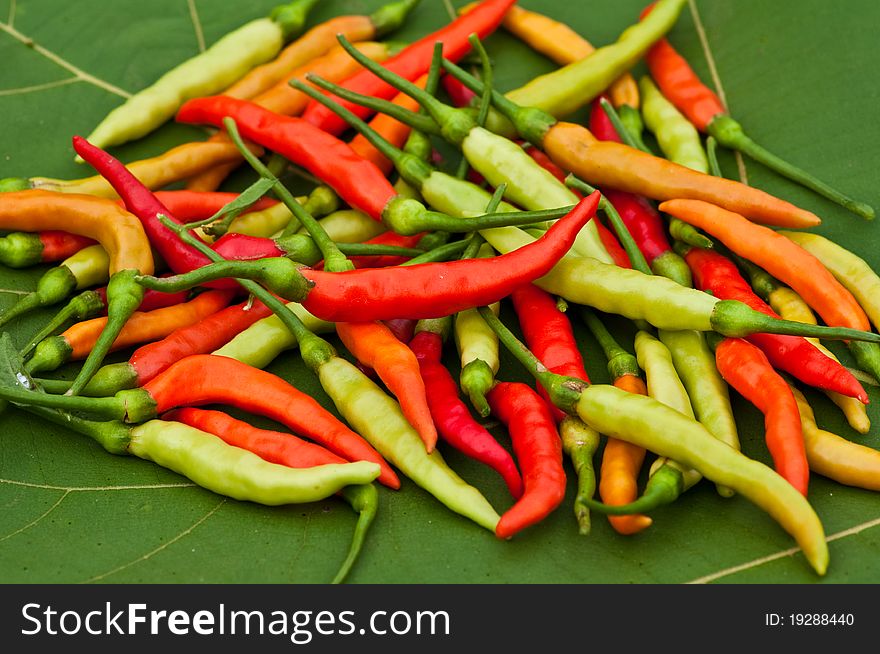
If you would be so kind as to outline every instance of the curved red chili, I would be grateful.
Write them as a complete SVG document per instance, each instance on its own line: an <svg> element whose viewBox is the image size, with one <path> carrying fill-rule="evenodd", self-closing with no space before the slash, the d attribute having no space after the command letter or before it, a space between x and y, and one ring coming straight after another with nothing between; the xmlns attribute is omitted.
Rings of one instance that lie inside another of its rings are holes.
<svg viewBox="0 0 880 654"><path fill-rule="evenodd" d="M374 269L364 269L332 273L301 268L300 273L313 284L302 302L303 306L315 316L331 322L378 320L401 318L421 319L447 316L467 308L489 305L507 296L517 287L545 275L570 248L578 232L595 213L600 195L595 192L582 200L565 216L554 223L543 236L536 241L509 253L497 257Z"/></svg>
<svg viewBox="0 0 880 654"><path fill-rule="evenodd" d="M836 392L868 402L868 395L858 380L841 364L828 357L803 337L759 333L749 336L745 339L760 348L774 367L788 372L801 381L815 387ZM749 283L743 278L734 262L716 252L691 247L684 256L693 273L694 283L697 289L710 291L718 298L726 300L738 300L767 315L778 318L778 314L755 293Z"/></svg>
<svg viewBox="0 0 880 654"><path fill-rule="evenodd" d="M501 446L488 430L475 420L459 395L459 390L454 378L441 362L443 338L441 334L425 330L415 335L409 344L418 359L423 380L425 384L430 411L439 434L449 444L467 456L496 470L503 478L512 496L517 499L523 494L522 480L512 457L508 451Z"/></svg>
<svg viewBox="0 0 880 654"><path fill-rule="evenodd" d="M510 538L523 529L539 522L557 508L564 498L566 487L566 477L563 465L563 447L555 422L545 401L527 384L515 382L500 382L486 395L494 416L506 425L512 441L514 451L522 473L524 491L519 500L502 515L495 532L499 538Z"/></svg>
<svg viewBox="0 0 880 654"><path fill-rule="evenodd" d="M384 62L383 66L412 82L428 71L431 63L435 43L443 42L443 57L455 62L472 49L468 38L475 32L479 38L485 38L497 28L507 11L517 0L486 0L471 11L457 18L447 25L409 45L398 54ZM343 87L352 91L378 98L389 99L397 94L397 90L368 71L363 70L342 83ZM312 100L302 115L304 120L331 134L340 134L349 128L346 122L322 104ZM360 106L342 100L334 96L335 100L362 118L368 115L369 111Z"/></svg>
<svg viewBox="0 0 880 654"><path fill-rule="evenodd" d="M549 371L562 375L575 377L589 383L589 379L569 318L559 309L552 295L530 283L518 287L511 295L512 300L525 341L529 348ZM563 419L566 414L554 406L545 389L540 385L538 391L547 403L557 423Z"/></svg>
<svg viewBox="0 0 880 654"><path fill-rule="evenodd" d="M254 103L225 96L213 96L190 100L181 107L177 115L177 120L184 123L209 124L222 128L224 118L231 116L243 137L285 157L292 162L303 167L336 191L339 196L352 207L362 211L377 220L381 220L382 213L389 201L397 196L395 189L377 166L359 155L345 142L300 118L279 115Z"/></svg>
<svg viewBox="0 0 880 654"><path fill-rule="evenodd" d="M48 230L37 233L41 246L40 259L44 264L63 260L86 247L93 245L97 242L88 237L57 230Z"/></svg>

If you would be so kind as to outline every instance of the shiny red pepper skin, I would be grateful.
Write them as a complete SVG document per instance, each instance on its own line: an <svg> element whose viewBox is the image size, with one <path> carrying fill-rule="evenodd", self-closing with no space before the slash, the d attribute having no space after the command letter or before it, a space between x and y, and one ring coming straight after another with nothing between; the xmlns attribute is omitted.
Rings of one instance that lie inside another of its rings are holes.
<svg viewBox="0 0 880 654"><path fill-rule="evenodd" d="M557 508L564 498L566 486L566 477L563 465L563 447L554 420L544 400L530 386L522 383L500 382L486 396L494 415L507 426L523 479L524 491L519 500L503 514L496 528L496 535L500 538L510 538L523 529L539 522Z"/></svg>
<svg viewBox="0 0 880 654"><path fill-rule="evenodd" d="M174 190L170 191L155 191L154 195L164 205L182 222L189 222L206 219L214 215L227 204L238 197L238 193L228 192L204 192L184 190ZM278 204L278 200L267 197L262 197L241 213L263 210Z"/></svg>
<svg viewBox="0 0 880 654"><path fill-rule="evenodd" d="M589 379L569 318L558 308L553 296L533 284L523 284L510 295L527 346L550 372L562 375L575 377L589 383ZM567 415L555 407L543 387L539 385L538 391L547 403L557 423Z"/></svg>
<svg viewBox="0 0 880 654"><path fill-rule="evenodd" d="M301 166L330 186L346 203L380 221L384 208L397 194L392 185L376 165L360 156L345 142L298 117L281 116L254 103L225 96L212 96L189 100L178 110L177 121L185 123L208 124L223 128L223 118L231 117L235 122L243 138L253 141Z"/></svg>
<svg viewBox="0 0 880 654"><path fill-rule="evenodd" d="M857 398L866 403L868 399L867 393L857 379L842 365L828 357L807 340L801 337L763 333L752 335L744 339L761 349L774 367L787 372L806 384L825 390L829 390ZM734 263L716 252L692 247L684 257L692 271L696 289L711 291L717 298L738 300L758 311L774 317L779 317L770 306L754 293L750 285L742 276Z"/></svg>
<svg viewBox="0 0 880 654"><path fill-rule="evenodd" d="M495 257L374 269L363 269L334 273L301 268L300 273L314 284L301 304L316 317L332 322L351 322L400 318L423 319L444 317L465 309L488 305L501 300L522 284L530 282L546 274L570 248L578 232L595 213L600 194L594 193L579 202L567 215L557 221L536 241L509 253Z"/></svg>
<svg viewBox="0 0 880 654"><path fill-rule="evenodd" d="M467 456L496 470L503 478L512 496L517 499L523 494L522 480L512 457L482 425L475 420L460 397L458 386L449 371L441 362L442 338L440 334L428 331L420 331L409 344L419 362L421 374L425 384L430 411L439 434L445 441Z"/></svg>
<svg viewBox="0 0 880 654"><path fill-rule="evenodd" d="M384 62L383 66L410 81L414 81L429 71L435 42L443 42L443 56L453 62L457 61L472 48L467 38L474 32L482 39L489 35L498 27L507 11L516 0L485 0L477 7L436 31L411 44L395 56ZM344 88L363 94L388 100L397 94L397 90L364 69L341 84ZM331 134L340 134L349 128L346 122L322 104L312 100L302 115L303 119ZM336 101L362 118L369 116L369 110L334 97Z"/></svg>
<svg viewBox="0 0 880 654"><path fill-rule="evenodd" d="M41 262L48 263L64 260L77 252L96 243L93 239L87 237L56 230L48 230L37 233L42 247L40 255Z"/></svg>

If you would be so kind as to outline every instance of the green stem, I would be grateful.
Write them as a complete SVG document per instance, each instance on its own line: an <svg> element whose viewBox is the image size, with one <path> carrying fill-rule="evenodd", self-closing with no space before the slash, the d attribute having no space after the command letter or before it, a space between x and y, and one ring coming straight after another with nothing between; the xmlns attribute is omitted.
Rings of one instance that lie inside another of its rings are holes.
<svg viewBox="0 0 880 654"><path fill-rule="evenodd" d="M317 220L307 212L291 193L245 145L238 131L235 121L230 117L225 117L223 123L230 137L244 158L261 177L272 181L272 189L279 198L311 235L322 254L326 270L334 272L354 269L353 265L329 237Z"/></svg>
<svg viewBox="0 0 880 654"><path fill-rule="evenodd" d="M610 203L604 195L600 195L599 207L607 216L634 269L649 275L654 274L625 224L611 202ZM598 190L570 173L565 180L566 185L588 195Z"/></svg>
<svg viewBox="0 0 880 654"><path fill-rule="evenodd" d="M644 493L636 500L626 505L608 505L592 499L584 500L587 505L592 509L608 515L620 515L645 514L663 505L674 502L684 490L684 481L683 474L673 466L664 464L649 478Z"/></svg>
<svg viewBox="0 0 880 654"><path fill-rule="evenodd" d="M723 177L717 157L717 141L713 136L709 136L706 141L707 160L708 160L710 171L713 176L721 178Z"/></svg>
<svg viewBox="0 0 880 654"><path fill-rule="evenodd" d="M624 144L649 154L654 154L642 140L640 136L633 134L625 125L621 117L610 102L606 98L602 97L599 101L602 109L608 117L621 140Z"/></svg>
<svg viewBox="0 0 880 654"><path fill-rule="evenodd" d="M0 328L15 318L35 310L61 301L68 296L77 288L78 282L76 278L69 268L63 264L49 269L41 277L38 281L36 290L19 299L15 304L0 315Z"/></svg>
<svg viewBox="0 0 880 654"><path fill-rule="evenodd" d="M473 49L478 55L480 60L483 73L483 80L484 90L481 96L479 106L476 122L481 127L485 126L492 104L492 95L494 79L493 68L491 61L479 37L475 34L471 34L468 39ZM470 167L469 163L466 157L462 157L456 172L456 177L460 179L464 179Z"/></svg>
<svg viewBox="0 0 880 654"><path fill-rule="evenodd" d="M415 257L399 265L408 266L450 260L463 251L466 247L468 242L466 238L436 247Z"/></svg>
<svg viewBox="0 0 880 654"><path fill-rule="evenodd" d="M556 220L570 212L575 205L545 210L491 213L478 216L454 217L439 213L425 210L424 206L415 201L395 199L390 202L384 213L384 218L389 227L398 234L413 235L422 232L440 231L458 233L501 227L526 225L547 220Z"/></svg>
<svg viewBox="0 0 880 654"><path fill-rule="evenodd" d="M622 105L616 112L626 135L633 140L634 146L643 151L652 154L654 154L642 139L642 134L644 130L644 123L640 112L637 108L627 105Z"/></svg>
<svg viewBox="0 0 880 654"><path fill-rule="evenodd" d="M59 332L70 322L79 322L97 314L105 307L104 301L96 291L86 290L73 298L21 349L22 358L27 358L32 352L39 342L46 338Z"/></svg>
<svg viewBox="0 0 880 654"><path fill-rule="evenodd" d="M193 229L206 226L203 231L217 237L224 235L228 230L230 224L246 209L265 195L273 186L272 179L260 178L210 217L202 220L187 223L186 228Z"/></svg>
<svg viewBox="0 0 880 654"><path fill-rule="evenodd" d="M342 47L365 68L385 82L414 99L422 106L439 126L441 135L452 143L458 145L476 125L474 120L469 113L449 106L441 102L410 81L394 73L387 68L365 56L352 45L343 35L338 35L338 41Z"/></svg>
<svg viewBox="0 0 880 654"><path fill-rule="evenodd" d="M640 369L636 357L621 347L592 309L580 304L581 317L602 349L607 361L607 369L611 378L615 380L625 375L640 376Z"/></svg>
<svg viewBox="0 0 880 654"><path fill-rule="evenodd" d="M745 133L740 123L728 115L719 113L708 125L707 130L721 145L741 152L778 173L808 188L864 218L870 220L876 216L874 210L870 205L856 200L842 193L803 170L787 162L756 143Z"/></svg>
<svg viewBox="0 0 880 654"><path fill-rule="evenodd" d="M370 109L375 112L385 114L421 132L438 136L440 135L440 126L429 116L412 111L388 101L356 93L313 74L307 74L306 79L318 87L328 91L345 100Z"/></svg>
<svg viewBox="0 0 880 654"><path fill-rule="evenodd" d="M358 514L358 518L347 557L343 562L332 582L334 584L338 584L344 581L358 557L366 538L368 532L377 515L379 499L377 490L373 484L346 486L340 493Z"/></svg>
<svg viewBox="0 0 880 654"><path fill-rule="evenodd" d="M513 124L520 136L533 145L540 146L550 128L558 122L556 118L540 109L533 107L523 107L511 101L498 91L491 90L492 105ZM447 72L475 93L482 95L484 88L483 82L449 60L444 59L443 65Z"/></svg>
<svg viewBox="0 0 880 654"><path fill-rule="evenodd" d="M396 147L385 139L368 124L352 112L328 96L318 91L312 86L294 78L289 84L328 108L344 120L359 133L365 137L381 154L391 161L401 176L406 181L415 187L419 189L431 174L431 168L418 157Z"/></svg>
<svg viewBox="0 0 880 654"><path fill-rule="evenodd" d="M549 371L540 361L501 321L489 307L479 307L478 312L488 325L496 334L503 345L527 370L545 389L555 405L565 412L577 415L576 407L581 391L588 385L583 381L576 378L559 375Z"/></svg>

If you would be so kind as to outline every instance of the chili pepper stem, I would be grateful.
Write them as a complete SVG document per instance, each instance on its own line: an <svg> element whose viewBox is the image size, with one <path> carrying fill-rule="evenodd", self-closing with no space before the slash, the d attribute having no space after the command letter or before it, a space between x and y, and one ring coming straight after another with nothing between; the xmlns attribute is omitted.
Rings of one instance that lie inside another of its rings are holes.
<svg viewBox="0 0 880 654"><path fill-rule="evenodd" d="M36 334L30 340L21 350L22 357L27 358L42 340L55 334L71 321L80 321L96 314L105 308L105 303L97 292L87 289L75 297L60 311Z"/></svg>
<svg viewBox="0 0 880 654"><path fill-rule="evenodd" d="M803 170L785 161L756 143L745 133L740 123L728 115L719 113L707 126L707 131L723 146L740 151L778 173L795 181L868 220L875 219L875 210L868 204L854 199L840 192Z"/></svg>
<svg viewBox="0 0 880 654"><path fill-rule="evenodd" d="M347 486L341 491L342 495L357 513L358 517L347 556L337 572L331 583L336 584L343 583L357 559L362 549L369 529L375 519L378 509L378 492L373 484L366 484L357 486Z"/></svg>
<svg viewBox="0 0 880 654"><path fill-rule="evenodd" d="M585 504L590 508L604 514L616 516L647 513L663 505L674 502L682 493L684 489L684 477L681 471L675 467L662 464L650 478L644 492L637 500L625 505L610 505L591 499L584 500Z"/></svg>

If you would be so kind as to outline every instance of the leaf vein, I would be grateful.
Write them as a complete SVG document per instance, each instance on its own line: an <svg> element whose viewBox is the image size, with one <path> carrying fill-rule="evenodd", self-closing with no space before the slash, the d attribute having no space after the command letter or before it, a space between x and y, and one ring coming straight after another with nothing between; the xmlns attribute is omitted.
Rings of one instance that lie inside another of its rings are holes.
<svg viewBox="0 0 880 654"><path fill-rule="evenodd" d="M177 483L142 485L97 486L91 487L69 487L56 485L42 484L17 480L6 479L0 478L0 483L40 489L53 490L72 492L90 492L113 491L163 489L196 487L197 485L193 483Z"/></svg>
<svg viewBox="0 0 880 654"><path fill-rule="evenodd" d="M95 576L81 583L91 583L107 577L146 560L188 535L208 519L226 503L226 499L224 496L216 506L189 527L171 539L136 559L121 565L107 572Z"/></svg>
<svg viewBox="0 0 880 654"><path fill-rule="evenodd" d="M16 29L9 23L0 23L0 29L44 57L68 71L83 81L103 89L109 92L127 99L131 97L131 94L108 82L92 75L84 71L55 53L42 46Z"/></svg>
<svg viewBox="0 0 880 654"><path fill-rule="evenodd" d="M0 97L17 95L40 91L83 81L83 80L77 77L73 77L46 83L12 89L0 90Z"/></svg>
<svg viewBox="0 0 880 654"><path fill-rule="evenodd" d="M66 490L57 501L42 514L27 524L12 532L1 537L0 538L0 542L7 540L31 528L53 512L71 492L70 490Z"/></svg>
<svg viewBox="0 0 880 654"><path fill-rule="evenodd" d="M709 69L711 77L717 93L725 108L729 110L729 106L724 88L718 71L715 59L708 41L708 37L696 4L696 0L689 0L689 6L693 19L695 25L695 29L700 41ZM739 179L744 184L748 184L748 175L744 159L739 151L735 151L734 155L737 166Z"/></svg>

